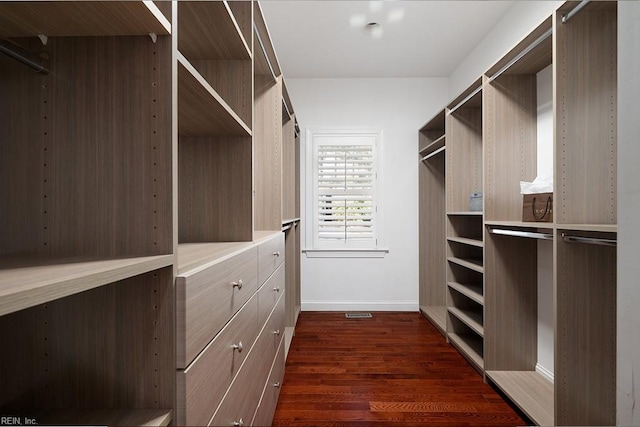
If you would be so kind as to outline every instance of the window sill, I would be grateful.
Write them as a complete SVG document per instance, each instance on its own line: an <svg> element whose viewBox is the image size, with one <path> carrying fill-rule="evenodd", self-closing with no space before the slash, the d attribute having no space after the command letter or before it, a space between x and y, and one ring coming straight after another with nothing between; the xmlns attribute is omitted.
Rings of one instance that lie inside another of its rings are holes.
<svg viewBox="0 0 640 427"><path fill-rule="evenodd" d="M389 249L305 249L301 251L306 254L307 258L384 258L389 251Z"/></svg>

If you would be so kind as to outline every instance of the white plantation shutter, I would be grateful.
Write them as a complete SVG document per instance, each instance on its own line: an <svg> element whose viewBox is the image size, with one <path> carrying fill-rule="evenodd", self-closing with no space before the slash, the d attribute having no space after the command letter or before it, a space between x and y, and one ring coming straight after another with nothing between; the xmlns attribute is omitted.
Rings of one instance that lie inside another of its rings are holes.
<svg viewBox="0 0 640 427"><path fill-rule="evenodd" d="M353 248L376 247L376 190L377 172L376 145L377 135L365 134L353 134L351 135L322 135L314 137L315 207L314 221L316 246L320 248Z"/></svg>

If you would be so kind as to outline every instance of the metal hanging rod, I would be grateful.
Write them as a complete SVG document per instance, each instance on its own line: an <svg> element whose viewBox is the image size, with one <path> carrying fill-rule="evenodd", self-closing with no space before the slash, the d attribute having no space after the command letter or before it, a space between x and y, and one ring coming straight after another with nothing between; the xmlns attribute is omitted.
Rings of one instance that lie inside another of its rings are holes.
<svg viewBox="0 0 640 427"><path fill-rule="evenodd" d="M450 114L454 112L464 104L476 95L482 90L482 85L481 85L477 88L470 94L452 108L449 110L448 114Z"/></svg>
<svg viewBox="0 0 640 427"><path fill-rule="evenodd" d="M446 149L446 146L444 146L440 148L423 157L422 157L421 161L424 161L442 152Z"/></svg>
<svg viewBox="0 0 640 427"><path fill-rule="evenodd" d="M613 239L595 238L584 237L574 236L567 235L566 233L562 233L562 237L565 242L576 243L581 243L598 245L607 246L613 246L613 247L617 246L617 240Z"/></svg>
<svg viewBox="0 0 640 427"><path fill-rule="evenodd" d="M575 15L587 5L590 1L588 0L583 0L573 9L568 13L567 14L562 16L562 23L566 23Z"/></svg>
<svg viewBox="0 0 640 427"><path fill-rule="evenodd" d="M268 55L267 54L266 49L262 40L259 33L257 26L254 24L253 26L254 30L254 34L256 35L257 40L264 55L272 76L275 81L276 79L276 74L274 70Z"/></svg>
<svg viewBox="0 0 640 427"><path fill-rule="evenodd" d="M553 240L553 235L548 233L534 232L514 230L494 228L489 228L490 233L498 235L512 236L515 237L531 238L543 240Z"/></svg>
<svg viewBox="0 0 640 427"><path fill-rule="evenodd" d="M31 68L41 74L48 74L49 70L46 65L46 60L7 40L0 40L0 53L4 53L6 55Z"/></svg>
<svg viewBox="0 0 640 427"><path fill-rule="evenodd" d="M498 71L494 75L489 78L489 81L492 81L501 75L507 70L521 59L553 34L553 29L551 28L533 42L525 49L521 52Z"/></svg>

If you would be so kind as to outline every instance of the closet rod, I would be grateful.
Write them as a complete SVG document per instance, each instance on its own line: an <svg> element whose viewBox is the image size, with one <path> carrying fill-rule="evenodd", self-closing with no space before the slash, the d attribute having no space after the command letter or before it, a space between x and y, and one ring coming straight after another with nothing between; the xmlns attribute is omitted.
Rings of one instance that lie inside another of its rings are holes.
<svg viewBox="0 0 640 427"><path fill-rule="evenodd" d="M447 112L450 114L454 112L464 104L476 95L482 90L482 85L479 86L479 87L474 90L471 94L466 97Z"/></svg>
<svg viewBox="0 0 640 427"><path fill-rule="evenodd" d="M490 82L497 78L501 75L512 66L535 48L548 38L553 34L553 29L551 28L533 42L525 49L493 75L489 79Z"/></svg>
<svg viewBox="0 0 640 427"><path fill-rule="evenodd" d="M47 67L46 60L7 40L0 40L0 52L29 67L41 74L48 74L49 70Z"/></svg>
<svg viewBox="0 0 640 427"><path fill-rule="evenodd" d="M582 9L591 1L589 0L583 0L573 9L567 14L562 16L562 23L566 23L567 22Z"/></svg>
<svg viewBox="0 0 640 427"><path fill-rule="evenodd" d="M421 161L424 161L438 154L446 149L446 146L444 146L440 148L427 155L423 157L422 157Z"/></svg>
<svg viewBox="0 0 640 427"><path fill-rule="evenodd" d="M490 233L498 235L501 235L517 237L532 238L543 240L553 240L553 235L548 233L533 232L513 230L501 229L493 228L489 228Z"/></svg>
<svg viewBox="0 0 640 427"><path fill-rule="evenodd" d="M256 36L261 49L264 55L272 76L275 81L277 77L274 70L268 55L267 54L266 49L262 40L259 33L257 26L254 23L253 29L254 27L254 33Z"/></svg>
<svg viewBox="0 0 640 427"><path fill-rule="evenodd" d="M576 243L582 243L598 245L607 246L617 246L617 240L612 239L594 238L582 237L574 236L570 236L565 233L562 233L562 237L565 242Z"/></svg>

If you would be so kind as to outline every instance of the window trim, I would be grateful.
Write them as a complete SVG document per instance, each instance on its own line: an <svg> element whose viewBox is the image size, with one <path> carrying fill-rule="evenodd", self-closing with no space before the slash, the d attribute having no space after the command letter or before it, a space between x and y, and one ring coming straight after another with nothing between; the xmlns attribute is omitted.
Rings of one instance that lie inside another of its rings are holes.
<svg viewBox="0 0 640 427"><path fill-rule="evenodd" d="M383 145L383 131L379 128L307 128L305 136L305 147L306 155L305 170L305 207L309 220L305 235L306 248L302 251L309 257L348 257L369 258L374 257L379 258L383 257L390 251L384 247L383 238L383 216L382 167L381 156ZM317 231L316 186L316 158L314 139L318 136L332 136L330 135L343 136L356 135L373 136L375 140L374 148L375 164L374 169L378 175L374 195L377 207L374 229L374 238L372 242L354 242L349 245L340 241L336 245L332 245L328 242L322 245L318 245Z"/></svg>

